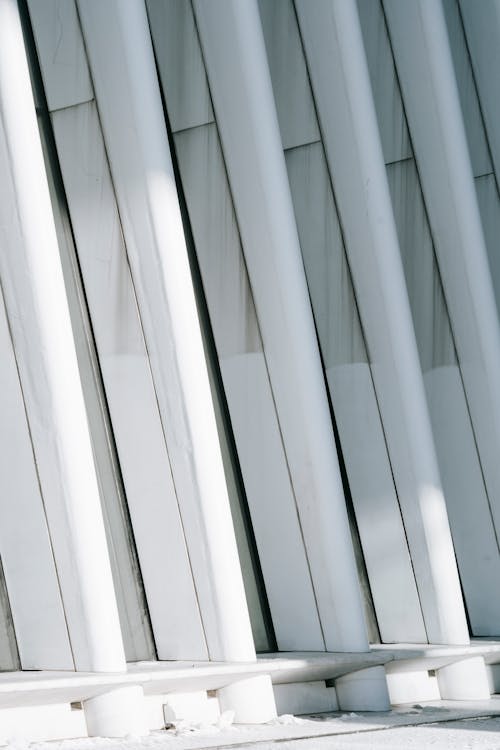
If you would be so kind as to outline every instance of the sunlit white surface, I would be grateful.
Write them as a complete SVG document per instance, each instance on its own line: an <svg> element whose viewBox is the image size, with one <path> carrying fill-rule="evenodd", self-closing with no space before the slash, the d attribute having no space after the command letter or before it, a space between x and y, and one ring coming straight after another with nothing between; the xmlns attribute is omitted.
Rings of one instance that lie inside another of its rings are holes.
<svg viewBox="0 0 500 750"><path fill-rule="evenodd" d="M441 486L397 239L358 16L354 2L329 3L317 0L311 13L309 3L297 0L296 5L331 176L335 191L362 322L372 361L372 372L414 570L428 638L432 642L467 643L468 634L454 555Z"/></svg>
<svg viewBox="0 0 500 750"><path fill-rule="evenodd" d="M299 245L257 5L253 2L229 4L216 1L209 3L195 2L194 7L244 251L258 317L271 385L277 409L326 645L330 650L365 650L367 642L348 523L327 400Z"/></svg>
<svg viewBox="0 0 500 750"><path fill-rule="evenodd" d="M251 659L254 652L232 526L223 470L180 213L150 41L144 8L137 2L103 4L93 1L78 3L121 219L165 434L206 636L211 657ZM137 123L137 127L123 128L123 121Z"/></svg>
<svg viewBox="0 0 500 750"><path fill-rule="evenodd" d="M500 331L482 226L476 196L473 175L444 17L441 5L424 0L411 4L403 18L401 4L392 0L383 0L393 44L396 65L406 103L406 110L416 156L446 299L454 335L469 409L497 534L500 527L500 464L498 460L500 443Z"/></svg>
<svg viewBox="0 0 500 750"><path fill-rule="evenodd" d="M58 248L17 7L12 0L0 2L0 106L3 126L1 139L3 239L0 269L5 300L36 460L75 664L78 669L118 671L125 668L125 662L88 429L59 257Z"/></svg>

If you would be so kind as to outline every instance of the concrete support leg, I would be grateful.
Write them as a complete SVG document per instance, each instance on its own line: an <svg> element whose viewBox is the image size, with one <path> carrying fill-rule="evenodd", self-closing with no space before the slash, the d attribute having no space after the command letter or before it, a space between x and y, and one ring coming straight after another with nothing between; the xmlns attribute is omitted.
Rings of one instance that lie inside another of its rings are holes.
<svg viewBox="0 0 500 750"><path fill-rule="evenodd" d="M261 723L266 722L276 717L274 697L270 676L265 675L259 676L240 681L218 690L217 694L221 712L231 710L235 712L234 723Z"/></svg>
<svg viewBox="0 0 500 750"><path fill-rule="evenodd" d="M118 689L83 702L86 723L89 736L122 737L129 735L139 736L148 734L143 689L138 685Z"/></svg>
<svg viewBox="0 0 500 750"><path fill-rule="evenodd" d="M375 666L345 675L335 680L335 686L338 704L341 710L384 711L390 709L390 704L384 666Z"/></svg>
<svg viewBox="0 0 500 750"><path fill-rule="evenodd" d="M423 668L421 669L387 671L387 681L390 701L392 705L415 703L419 703L427 701L436 701L440 699L440 694L436 676Z"/></svg>
<svg viewBox="0 0 500 750"><path fill-rule="evenodd" d="M490 689L486 666L482 657L473 657L449 665L437 670L437 676L440 694L442 699L457 700L484 700L490 698Z"/></svg>

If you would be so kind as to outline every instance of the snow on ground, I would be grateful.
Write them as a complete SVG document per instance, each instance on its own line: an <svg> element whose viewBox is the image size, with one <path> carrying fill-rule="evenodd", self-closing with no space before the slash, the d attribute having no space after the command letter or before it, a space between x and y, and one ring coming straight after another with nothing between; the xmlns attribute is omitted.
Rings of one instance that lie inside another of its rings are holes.
<svg viewBox="0 0 500 750"><path fill-rule="evenodd" d="M230 725L230 716L214 725L195 725L177 721L167 730L153 732L146 738L129 737L123 740L99 738L28 744L19 737L11 740L6 750L201 750L207 748L244 748L250 750L367 750L500 750L500 699L493 699L481 705L477 703L444 703L422 706L418 705L381 713L352 713L320 715L300 718L286 715L264 726Z"/></svg>

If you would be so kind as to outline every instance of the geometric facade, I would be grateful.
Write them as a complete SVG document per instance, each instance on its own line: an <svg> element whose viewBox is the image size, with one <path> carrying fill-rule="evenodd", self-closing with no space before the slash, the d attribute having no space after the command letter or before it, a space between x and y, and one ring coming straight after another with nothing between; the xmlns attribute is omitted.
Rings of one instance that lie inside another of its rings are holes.
<svg viewBox="0 0 500 750"><path fill-rule="evenodd" d="M33 738L140 733L159 726L183 699L194 716L231 709L239 722L261 722L285 711L384 709L391 704L442 698L483 698L496 690L500 647L500 118L495 72L500 62L500 6L497 0L238 0L0 0L0 544L0 740L34 725Z"/></svg>

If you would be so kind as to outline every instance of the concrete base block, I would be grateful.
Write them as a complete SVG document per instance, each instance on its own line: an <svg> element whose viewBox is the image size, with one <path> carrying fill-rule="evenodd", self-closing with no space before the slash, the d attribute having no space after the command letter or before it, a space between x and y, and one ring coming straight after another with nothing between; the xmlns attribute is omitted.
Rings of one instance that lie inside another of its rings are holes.
<svg viewBox="0 0 500 750"><path fill-rule="evenodd" d="M114 690L83 702L88 734L91 737L101 736L108 737L124 737L128 735L141 736L148 734L147 717L144 702L143 688L139 686L131 686Z"/></svg>
<svg viewBox="0 0 500 750"><path fill-rule="evenodd" d="M181 720L191 721L197 723L206 723L208 724L216 722L220 715L219 704L216 698L208 698L206 691L196 691L188 693L179 693L169 694L164 696L164 705L163 710L165 722L169 722Z"/></svg>
<svg viewBox="0 0 500 750"><path fill-rule="evenodd" d="M387 680L390 702L393 705L440 700L440 694L436 675L429 675L428 670L420 670L418 671L399 671L387 673Z"/></svg>
<svg viewBox="0 0 500 750"><path fill-rule="evenodd" d="M220 712L231 710L235 712L234 723L264 723L276 717L276 708L271 679L267 674L236 682L217 691L217 695L219 702Z"/></svg>
<svg viewBox="0 0 500 750"><path fill-rule="evenodd" d="M490 690L486 666L482 657L472 657L449 665L437 670L437 676L441 699L458 700L481 700L490 698Z"/></svg>
<svg viewBox="0 0 500 750"><path fill-rule="evenodd" d="M335 686L339 708L345 710L383 711L390 709L390 704L385 672L383 666L376 666L354 672L343 676L335 680Z"/></svg>
<svg viewBox="0 0 500 750"><path fill-rule="evenodd" d="M79 708L72 708L68 702L64 704L52 704L36 706L20 706L0 709L0 744L8 744L21 746L25 743L67 739L86 736L87 732L83 710Z"/></svg>
<svg viewBox="0 0 500 750"><path fill-rule="evenodd" d="M156 695L149 695L144 697L144 702L147 725L150 731L163 729L165 725L164 710L164 706L167 699L167 695L160 694Z"/></svg>
<svg viewBox="0 0 500 750"><path fill-rule="evenodd" d="M338 710L338 705L335 688L326 686L324 681L314 681L308 682L277 684L273 686L278 715L287 714L302 714L334 711Z"/></svg>
<svg viewBox="0 0 500 750"><path fill-rule="evenodd" d="M489 688L491 694L500 694L500 664L490 664L486 666L486 672L488 680Z"/></svg>

